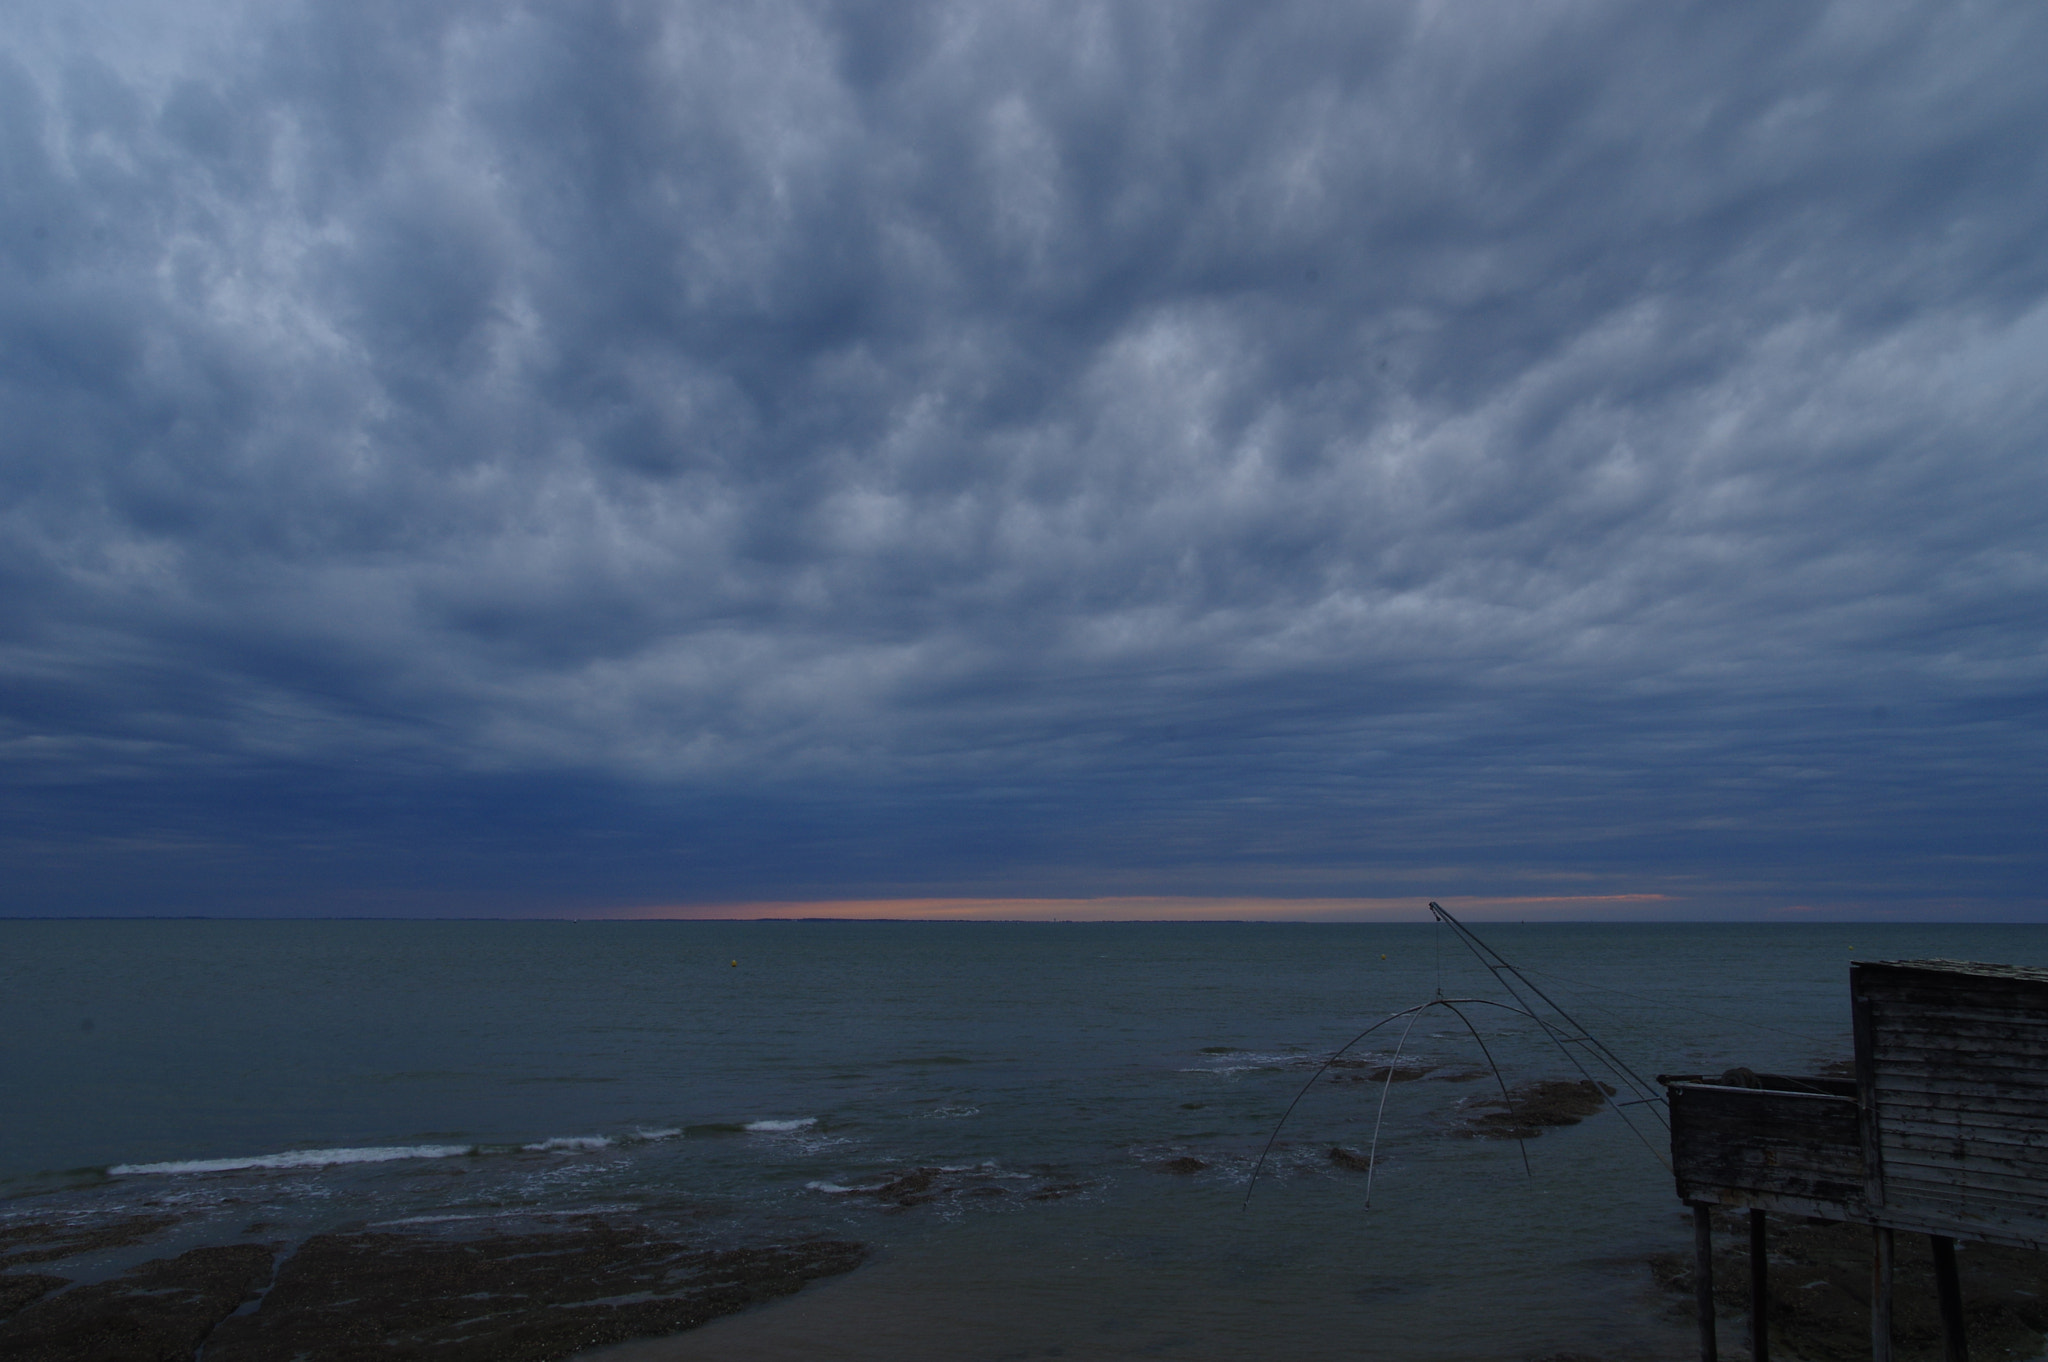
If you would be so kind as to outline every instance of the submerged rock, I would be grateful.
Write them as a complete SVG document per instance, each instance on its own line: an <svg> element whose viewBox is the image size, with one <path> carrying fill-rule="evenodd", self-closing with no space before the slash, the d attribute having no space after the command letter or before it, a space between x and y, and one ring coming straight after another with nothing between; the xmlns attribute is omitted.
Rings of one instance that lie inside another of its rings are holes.
<svg viewBox="0 0 2048 1362"><path fill-rule="evenodd" d="M0 1323L0 1355L26 1362L188 1362L219 1323L262 1288L271 1276L274 1250L261 1244L197 1248L174 1257L145 1263L113 1279L43 1296Z"/></svg>
<svg viewBox="0 0 2048 1362"><path fill-rule="evenodd" d="M976 1167L947 1167L921 1166L897 1173L879 1185L865 1186L815 1182L810 1184L811 1189L830 1196L879 1202L884 1213L891 1213L937 1201L979 1200L1021 1195L1033 1200L1055 1199L1071 1188L1049 1187L1036 1181L1050 1170L1040 1169L1037 1175L1006 1173L987 1163ZM1026 1185L1014 1188L1001 1185L996 1179L1014 1179Z"/></svg>
<svg viewBox="0 0 2048 1362"><path fill-rule="evenodd" d="M1159 1162L1153 1166L1158 1170L1169 1173L1185 1175L1201 1172L1210 1166L1208 1162L1193 1156L1181 1156Z"/></svg>
<svg viewBox="0 0 2048 1362"><path fill-rule="evenodd" d="M1455 1133L1478 1138L1533 1138L1545 1128L1572 1125L1602 1110L1616 1090L1610 1085L1589 1080L1547 1080L1528 1083L1511 1090L1505 1102L1498 1099L1473 1104L1480 1112L1468 1118Z"/></svg>
<svg viewBox="0 0 2048 1362"><path fill-rule="evenodd" d="M1030 1195L1029 1199L1033 1201L1051 1201L1063 1199L1087 1189L1091 1184L1084 1182L1073 1182L1048 1186Z"/></svg>
<svg viewBox="0 0 2048 1362"><path fill-rule="evenodd" d="M1324 1081L1337 1084L1375 1084L1412 1082L1425 1079L1440 1082L1462 1083L1489 1076L1486 1070L1464 1068L1452 1069L1429 1063L1382 1063L1374 1061L1342 1058L1326 1063L1304 1060L1296 1068L1326 1068L1331 1071Z"/></svg>
<svg viewBox="0 0 2048 1362"><path fill-rule="evenodd" d="M931 1189L943 1170L932 1167L920 1167L910 1171L873 1190L869 1195L906 1207L923 1203L935 1199Z"/></svg>
<svg viewBox="0 0 2048 1362"><path fill-rule="evenodd" d="M1341 1146L1332 1146L1329 1151L1329 1159L1338 1166L1357 1171L1369 1171L1373 1166L1372 1156Z"/></svg>
<svg viewBox="0 0 2048 1362"><path fill-rule="evenodd" d="M1332 1070L1348 1070L1353 1072L1332 1074L1330 1082L1407 1082L1419 1080L1433 1073L1441 1066L1421 1063L1403 1063L1383 1064L1372 1061L1340 1058L1328 1062L1327 1067Z"/></svg>

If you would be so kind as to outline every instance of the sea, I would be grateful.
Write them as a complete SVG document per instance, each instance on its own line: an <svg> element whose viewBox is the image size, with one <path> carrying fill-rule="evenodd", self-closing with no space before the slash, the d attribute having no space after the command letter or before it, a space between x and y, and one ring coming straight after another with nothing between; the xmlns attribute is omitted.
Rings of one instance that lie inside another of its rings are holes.
<svg viewBox="0 0 2048 1362"><path fill-rule="evenodd" d="M1505 1085L1579 1077L1570 1047L1508 1007L1514 996L1419 905L1415 924L557 921L0 920L0 1227L25 1220L175 1213L170 1237L62 1265L86 1280L192 1245L374 1226L496 1224L552 1216L683 1217L697 1235L746 1243L829 1234L874 1246L866 1266L686 1334L608 1349L609 1362L1123 1359L1675 1359L1696 1355L1683 1304L1653 1284L1646 1256L1691 1245L1655 1104L1602 1112L1523 1142L1462 1135ZM1474 930L1612 1054L1640 1073L1807 1072L1851 1054L1847 977L1855 959L1931 958L2048 964L2048 926L1473 923ZM1348 1043L1347 1058L1428 1071L1402 1083L1320 1065ZM1353 1041L1387 1016L1439 998L1487 1001L1414 1012ZM1332 1160L1332 1146L1374 1156L1371 1173Z"/></svg>

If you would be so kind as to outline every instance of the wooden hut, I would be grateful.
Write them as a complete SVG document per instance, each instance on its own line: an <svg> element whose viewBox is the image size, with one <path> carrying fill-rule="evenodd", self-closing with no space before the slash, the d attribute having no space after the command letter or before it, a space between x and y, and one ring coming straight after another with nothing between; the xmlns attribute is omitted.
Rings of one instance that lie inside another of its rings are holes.
<svg viewBox="0 0 2048 1362"><path fill-rule="evenodd" d="M1967 1354L1953 1244L1959 1239L2048 1250L2048 969L1925 960L1857 963L1850 970L1855 1052L1853 1078L1801 1077L1730 1070L1719 1078L1663 1076L1670 1105L1673 1165L1680 1197L1694 1208L1702 1358L1715 1362L1710 1215L1715 1206L1749 1211L1752 1356L1766 1362L1764 1217L1773 1211L1869 1225L1873 1232L1872 1338L1874 1362L1890 1361L1893 1235L1902 1230L1931 1236L1948 1362L1965 1362Z"/></svg>

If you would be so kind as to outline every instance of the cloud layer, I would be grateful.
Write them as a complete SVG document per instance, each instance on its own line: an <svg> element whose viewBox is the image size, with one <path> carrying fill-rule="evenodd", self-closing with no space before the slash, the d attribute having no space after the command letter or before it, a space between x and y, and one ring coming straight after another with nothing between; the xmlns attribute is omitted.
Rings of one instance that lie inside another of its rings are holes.
<svg viewBox="0 0 2048 1362"><path fill-rule="evenodd" d="M400 4L21 4L0 31L0 747L24 912L228 898L278 907L317 863L331 908L364 896L478 912L512 892L591 903L950 894L1507 892L1561 875L1588 893L1684 890L1719 905L1827 896L2038 907L2048 582L2048 165L2048 13L2026 4L1538 4L1484 14L1431 4Z"/></svg>

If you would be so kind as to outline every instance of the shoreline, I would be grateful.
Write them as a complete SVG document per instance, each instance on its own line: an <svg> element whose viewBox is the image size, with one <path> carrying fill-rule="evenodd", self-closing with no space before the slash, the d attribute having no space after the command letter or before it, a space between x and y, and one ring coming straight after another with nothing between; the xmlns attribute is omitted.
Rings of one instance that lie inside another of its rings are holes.
<svg viewBox="0 0 2048 1362"><path fill-rule="evenodd" d="M442 1362L556 1362L605 1345L666 1336L801 1290L809 1281L850 1272L869 1257L867 1244L821 1237L740 1244L720 1243L616 1216L536 1217L521 1227L485 1235L365 1229L330 1230L293 1241L256 1240L196 1247L84 1284L48 1270L80 1256L146 1242L171 1230L178 1217L151 1214L81 1226L39 1221L7 1227L0 1250L0 1353L51 1362L126 1357L206 1357L209 1362L257 1362L306 1355L327 1362L388 1356L394 1347Z"/></svg>
<svg viewBox="0 0 2048 1362"><path fill-rule="evenodd" d="M812 1351L851 1330L900 1338L904 1356L938 1355L985 1330L990 1302L1020 1294L1055 1300L1056 1280L1028 1256L963 1285L921 1255L881 1254L881 1263L821 1297L804 1289L877 1261L872 1244L822 1236L748 1239L615 1214L538 1212L480 1234L461 1217L431 1225L335 1227L288 1240L262 1239L258 1222L240 1242L202 1244L137 1263L97 1280L73 1281L74 1264L156 1243L174 1249L183 1216L159 1210L113 1217L19 1222L0 1229L0 1353L51 1362L124 1357L206 1357L207 1362L258 1362L295 1355L313 1362L367 1362L394 1349L442 1362L688 1362L711 1358L766 1361ZM1854 1226L1776 1216L1771 1223L1771 1324L1774 1349L1809 1362L1851 1362L1868 1354L1868 1237ZM2048 1254L1966 1244L1961 1262L1972 1355L1982 1362L2020 1362L2040 1356L2048 1326ZM1942 1355L1928 1252L1917 1236L1901 1238L1894 1354L1903 1362L1930 1362ZM1661 1249L1640 1257L1643 1308L1675 1321L1693 1318L1690 1255ZM1733 1337L1746 1314L1747 1259L1731 1219L1716 1258L1716 1313ZM918 1168L884 1185L847 1194L897 1213L932 1200L937 1169ZM781 1300L784 1309L740 1320L741 1313ZM1610 1362L1598 1350L1567 1353L1580 1362ZM1194 1346L1185 1336L1153 1340L1156 1345Z"/></svg>

